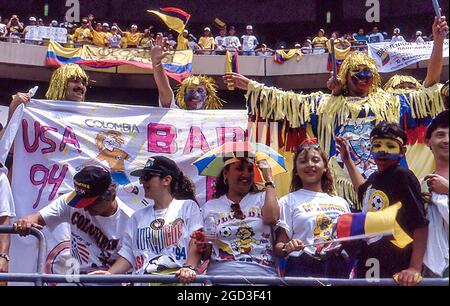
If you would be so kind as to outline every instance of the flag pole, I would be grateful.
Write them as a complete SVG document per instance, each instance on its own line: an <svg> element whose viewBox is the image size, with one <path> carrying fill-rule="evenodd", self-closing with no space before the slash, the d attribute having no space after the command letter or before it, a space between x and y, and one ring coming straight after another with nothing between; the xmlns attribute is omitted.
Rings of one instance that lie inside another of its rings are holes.
<svg viewBox="0 0 450 306"><path fill-rule="evenodd" d="M436 16L439 18L443 17L442 16L440 7L439 2L438 0L432 0Z"/></svg>
<svg viewBox="0 0 450 306"><path fill-rule="evenodd" d="M336 80L337 78L337 66L335 52L335 43L334 45L335 39L333 38L330 39L331 49L332 62L332 66L333 72L332 70L333 75L333 79Z"/></svg>
<svg viewBox="0 0 450 306"><path fill-rule="evenodd" d="M348 237L333 240L329 241L315 242L317 243L307 244L303 246L306 247L333 243L337 243L353 241L364 239L368 239L379 236L388 236L393 235L393 231L385 231L387 232L382 232L374 234L365 234Z"/></svg>

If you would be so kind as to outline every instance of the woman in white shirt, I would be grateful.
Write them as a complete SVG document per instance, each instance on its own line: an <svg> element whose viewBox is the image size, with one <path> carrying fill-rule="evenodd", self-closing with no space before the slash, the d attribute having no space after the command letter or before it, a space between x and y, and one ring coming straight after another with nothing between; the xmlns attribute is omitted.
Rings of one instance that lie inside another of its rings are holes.
<svg viewBox="0 0 450 306"><path fill-rule="evenodd" d="M206 230L208 219L214 218L217 229L217 237L209 243L206 253L210 260L207 272L208 275L226 275L231 276L235 275L256 276L276 276L275 261L273 250L272 226L276 225L279 219L280 212L271 170L266 161L259 162L258 166L262 171L264 179L267 183L265 192L259 192L254 182L254 160L250 158L225 158L225 167L220 175L216 180L216 188L215 199L208 201L202 208L203 216Z"/></svg>
<svg viewBox="0 0 450 306"><path fill-rule="evenodd" d="M200 256L193 244L191 236L194 232L202 229L202 219L200 209L196 201L192 182L183 174L174 161L162 156L154 156L148 160L144 168L131 172L131 176L138 176L145 192L145 197L154 200L154 205L138 210L133 214L123 238L123 246L119 252L120 256L107 273L97 272L95 274L124 274L133 267L133 274L179 274L181 283L191 281L195 278L195 270L200 260Z"/></svg>
<svg viewBox="0 0 450 306"><path fill-rule="evenodd" d="M305 277L343 278L349 278L349 266L340 246L328 243L334 238L333 229L339 215L351 212L348 203L342 198L334 196L334 185L333 178L326 153L319 147L315 139L304 142L297 150L294 159L294 167L291 188L291 193L281 199L280 204L282 213L280 222L276 232L276 240L275 253L277 257L287 257L286 276ZM324 244L312 245L320 242Z"/></svg>

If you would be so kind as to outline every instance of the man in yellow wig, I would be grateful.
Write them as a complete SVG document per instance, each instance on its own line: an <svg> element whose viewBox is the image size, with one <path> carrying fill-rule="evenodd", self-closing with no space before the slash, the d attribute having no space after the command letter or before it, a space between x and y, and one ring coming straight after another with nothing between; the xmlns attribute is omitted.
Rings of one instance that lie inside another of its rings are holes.
<svg viewBox="0 0 450 306"><path fill-rule="evenodd" d="M213 110L222 108L222 102L217 93L217 86L212 78L203 75L195 76L190 76L181 83L175 96L173 91L170 85L168 77L162 66L162 61L169 53L169 52L163 43L162 37L158 37L156 43L151 52L151 57L153 65L153 75L158 88L159 98L159 106L167 108L177 108L189 110L199 110L204 109Z"/></svg>
<svg viewBox="0 0 450 306"><path fill-rule="evenodd" d="M287 92L252 81L239 74L231 73L225 75L225 83L233 82L236 88L247 90L246 98L250 117L255 123L250 133L257 140L265 142L269 139L272 146L278 146L279 150L286 155L286 160L292 162L292 152L305 138L318 137L320 146L329 154L336 176L338 194L352 202L354 209L361 209L357 197L335 144L335 137L340 136L347 140L351 147L351 157L365 178L369 177L376 169L376 165L370 155L370 133L378 122L384 121L400 123L402 128L408 133L409 146L425 141L419 137L433 117L444 109L443 99L440 92L441 86L437 85L404 94L396 94L384 91L381 87L381 79L374 60L365 53L356 52L347 57L341 67L338 81L331 81L332 95L319 92L306 95ZM426 165L427 161L418 158L420 152L411 149L409 155L402 162L403 166L407 166L419 176L426 169L429 174L431 165ZM448 27L444 17L433 25L433 33L448 32ZM435 40L435 48L442 47L444 37ZM282 183L286 193L289 188ZM429 150L423 145L422 150Z"/></svg>

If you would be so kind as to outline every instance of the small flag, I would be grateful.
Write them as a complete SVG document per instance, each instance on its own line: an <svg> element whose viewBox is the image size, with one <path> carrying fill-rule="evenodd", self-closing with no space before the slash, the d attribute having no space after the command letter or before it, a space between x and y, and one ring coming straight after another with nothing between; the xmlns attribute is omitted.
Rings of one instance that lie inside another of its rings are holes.
<svg viewBox="0 0 450 306"><path fill-rule="evenodd" d="M376 212L345 214L339 216L337 223L337 238L339 239L349 237L364 235L368 237L372 237L377 234L384 234L389 231L392 232L394 239L392 243L400 248L404 248L414 240L401 228L396 219L398 212L403 205L399 202L383 210Z"/></svg>
<svg viewBox="0 0 450 306"><path fill-rule="evenodd" d="M302 54L300 50L298 49L290 49L286 51L284 50L276 50L273 57L274 57L274 61L280 64L282 64L287 61L291 59L295 56L297 56L297 61L300 61L302 58Z"/></svg>
<svg viewBox="0 0 450 306"><path fill-rule="evenodd" d="M238 73L238 54L237 50L233 55L230 51L227 50L226 55L226 71L227 73L232 72ZM232 83L228 83L227 86L228 90L234 90L234 84Z"/></svg>
<svg viewBox="0 0 450 306"><path fill-rule="evenodd" d="M172 7L168 7L164 8L160 8L159 10L148 10L148 12L156 15L161 18L162 21L171 29L181 34L185 28L189 20L191 15L187 13L180 9Z"/></svg>

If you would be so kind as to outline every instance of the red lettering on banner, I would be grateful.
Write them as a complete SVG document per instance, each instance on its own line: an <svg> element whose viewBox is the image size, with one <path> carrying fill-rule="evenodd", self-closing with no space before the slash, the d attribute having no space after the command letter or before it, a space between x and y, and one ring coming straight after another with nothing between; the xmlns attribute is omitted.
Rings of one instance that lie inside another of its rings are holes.
<svg viewBox="0 0 450 306"><path fill-rule="evenodd" d="M72 128L70 127L66 127L64 133L63 138L61 142L59 150L62 152L65 148L67 143L68 144L72 144L77 150L80 154L82 152L81 149L80 145Z"/></svg>
<svg viewBox="0 0 450 306"><path fill-rule="evenodd" d="M30 179L31 183L35 186L40 186L37 198L33 205L33 209L36 209L41 201L42 193L45 188L48 184L54 185L53 189L49 196L48 201L53 201L57 194L59 188L64 180L66 174L68 170L68 165L63 165L59 176L56 176L57 171L59 170L59 166L55 164L52 166L51 170L41 164L37 164L32 166L30 172ZM43 175L42 179L35 179L39 173Z"/></svg>
<svg viewBox="0 0 450 306"><path fill-rule="evenodd" d="M206 177L206 201L208 201L214 199L215 190L215 186L216 178L214 177Z"/></svg>
<svg viewBox="0 0 450 306"><path fill-rule="evenodd" d="M196 148L201 149L204 153L210 150L209 146L205 137L200 128L198 127L193 126L191 128L188 136L186 145L184 149L184 154L187 154L192 153L193 149Z"/></svg>
<svg viewBox="0 0 450 306"><path fill-rule="evenodd" d="M218 127L216 129L218 140L218 144L219 146L224 144L225 142L232 141L232 142L243 141L245 140L245 132L242 128L238 127Z"/></svg>
<svg viewBox="0 0 450 306"><path fill-rule="evenodd" d="M29 144L28 129L28 124L27 120L23 119L22 121L23 137L23 141L25 150L29 153L33 153L36 152L39 147L40 122L36 121L34 123L34 140L32 145Z"/></svg>
<svg viewBox="0 0 450 306"><path fill-rule="evenodd" d="M48 130L55 132L59 131L56 128L48 126L42 126L41 128L40 137L41 141L49 145L49 147L45 148L44 148L40 151L44 154L51 153L56 151L56 143L52 140L51 139L46 137L45 134Z"/></svg>
<svg viewBox="0 0 450 306"><path fill-rule="evenodd" d="M148 152L155 153L163 153L172 154L176 153L177 149L177 145L174 141L177 137L177 131L175 127L171 125L168 125L156 123L150 123L148 126Z"/></svg>

